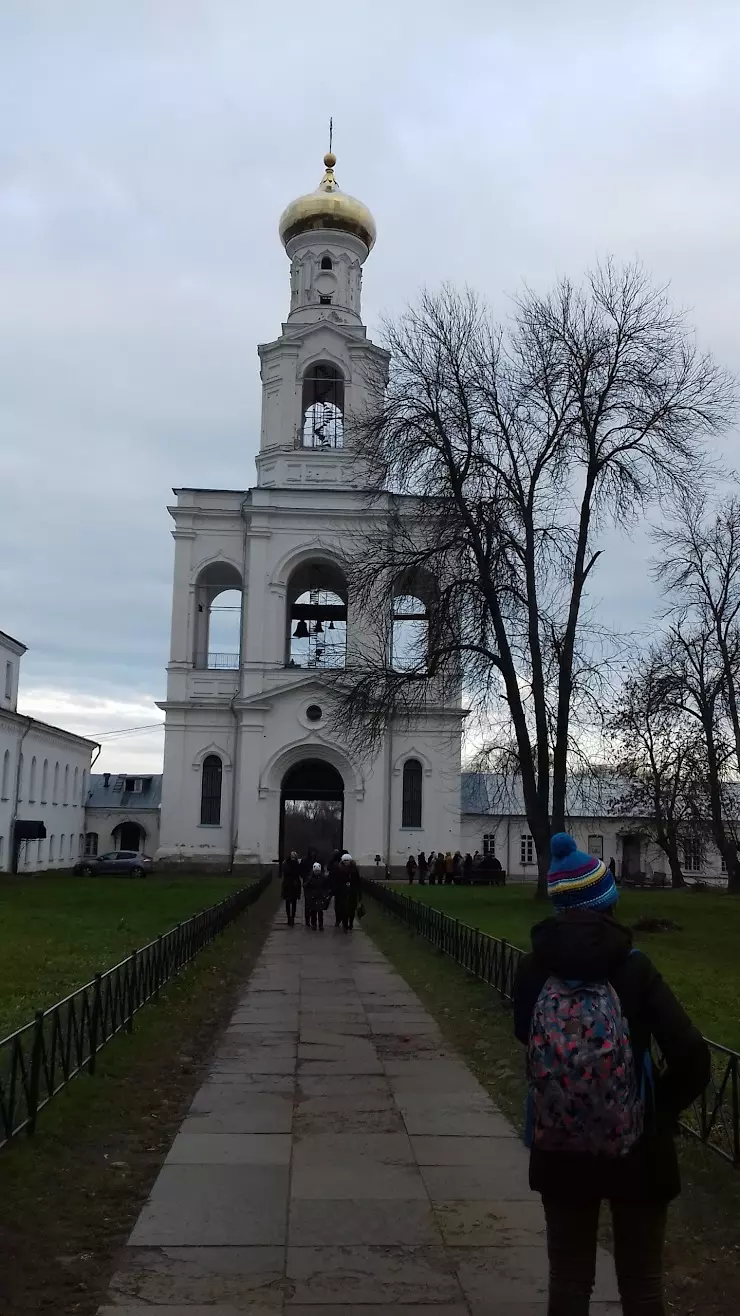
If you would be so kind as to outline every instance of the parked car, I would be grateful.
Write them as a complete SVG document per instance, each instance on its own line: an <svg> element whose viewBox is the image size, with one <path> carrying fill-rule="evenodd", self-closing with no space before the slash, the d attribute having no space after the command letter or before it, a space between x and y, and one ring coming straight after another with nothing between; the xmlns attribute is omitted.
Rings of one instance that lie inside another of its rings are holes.
<svg viewBox="0 0 740 1316"><path fill-rule="evenodd" d="M145 876L153 868L153 859L149 856L140 852L128 850L120 850L101 854L96 856L86 856L75 865L73 873L88 876L102 874L123 874L137 878Z"/></svg>

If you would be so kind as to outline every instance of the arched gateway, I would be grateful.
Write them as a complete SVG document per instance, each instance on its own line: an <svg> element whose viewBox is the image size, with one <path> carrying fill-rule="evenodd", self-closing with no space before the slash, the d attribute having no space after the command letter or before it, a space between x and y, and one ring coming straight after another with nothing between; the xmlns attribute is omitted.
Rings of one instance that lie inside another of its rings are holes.
<svg viewBox="0 0 740 1316"><path fill-rule="evenodd" d="M341 775L332 765L324 761L308 759L301 762L288 771L283 778L281 789L280 830L280 860L293 849L304 856L309 848L314 849L324 861L328 861L333 851L342 847L344 803L344 785Z"/></svg>

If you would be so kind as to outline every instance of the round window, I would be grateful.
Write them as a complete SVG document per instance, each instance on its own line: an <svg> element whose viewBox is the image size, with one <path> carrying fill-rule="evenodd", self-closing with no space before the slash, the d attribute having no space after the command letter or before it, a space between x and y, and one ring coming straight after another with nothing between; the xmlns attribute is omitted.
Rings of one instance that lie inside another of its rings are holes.
<svg viewBox="0 0 740 1316"><path fill-rule="evenodd" d="M318 722L322 719L323 713L321 707L316 704L311 704L306 710L306 716L309 721L314 723Z"/></svg>

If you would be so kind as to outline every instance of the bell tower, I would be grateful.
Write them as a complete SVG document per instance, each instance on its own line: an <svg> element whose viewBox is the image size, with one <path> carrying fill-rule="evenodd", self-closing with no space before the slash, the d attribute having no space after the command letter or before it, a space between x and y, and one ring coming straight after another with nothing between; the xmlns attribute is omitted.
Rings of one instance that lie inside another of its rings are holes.
<svg viewBox="0 0 740 1316"><path fill-rule="evenodd" d="M359 488L366 483L362 455L355 442L353 423L365 407L369 389L383 385L387 377L387 354L369 341L361 316L362 267L376 241L375 221L366 205L339 190L334 171L336 157L330 150L324 157L325 172L316 190L290 202L280 219L279 234L290 261L290 309L279 339L259 347L263 393L260 448L256 461L259 487L321 486Z"/></svg>

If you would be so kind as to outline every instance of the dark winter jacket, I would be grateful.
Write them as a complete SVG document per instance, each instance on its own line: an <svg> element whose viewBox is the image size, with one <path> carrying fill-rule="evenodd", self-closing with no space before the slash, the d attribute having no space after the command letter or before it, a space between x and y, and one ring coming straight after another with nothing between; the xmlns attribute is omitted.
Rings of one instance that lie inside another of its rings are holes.
<svg viewBox="0 0 740 1316"><path fill-rule="evenodd" d="M312 871L304 880L303 885L305 909L307 914L324 909L326 907L329 890L328 881L323 872L317 874Z"/></svg>
<svg viewBox="0 0 740 1316"><path fill-rule="evenodd" d="M654 1110L647 1113L645 1133L633 1149L619 1160L568 1153L553 1153L532 1147L530 1159L530 1187L548 1197L583 1200L587 1196L616 1198L626 1201L669 1201L681 1191L674 1137L678 1115L702 1093L710 1078L710 1058L708 1046L645 953L632 953L632 933L608 913L577 909L539 923L532 931L532 952L523 957L514 986L515 1033L520 1042L528 1044L534 1006L549 975L586 981L609 981L617 993L628 1022L639 1086L645 1054L654 1039L662 1057L662 1068L656 1066Z"/></svg>
<svg viewBox="0 0 740 1316"><path fill-rule="evenodd" d="M283 862L283 871L281 895L283 900L296 900L300 898L301 892L301 881L299 861L288 858Z"/></svg>
<svg viewBox="0 0 740 1316"><path fill-rule="evenodd" d="M359 902L360 890L360 876L356 863L352 862L346 866L340 863L334 886L335 910L341 916L345 914L350 917L354 916Z"/></svg>

